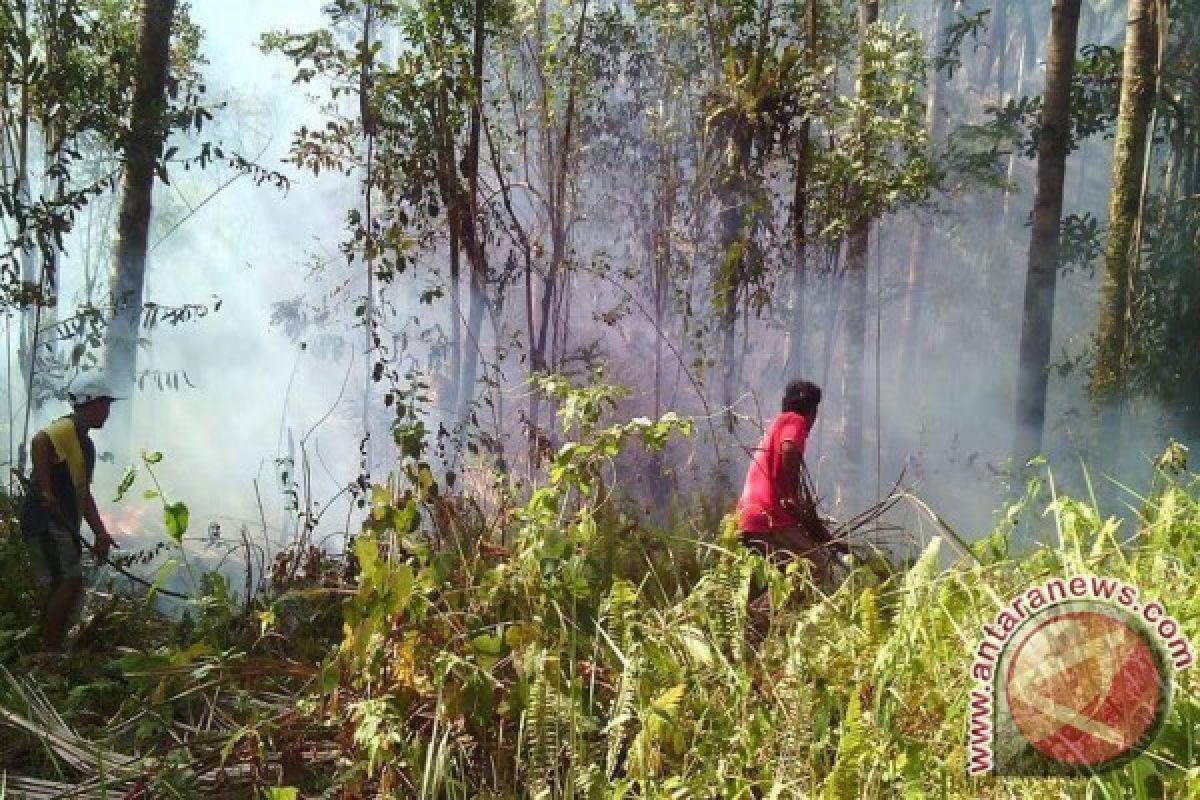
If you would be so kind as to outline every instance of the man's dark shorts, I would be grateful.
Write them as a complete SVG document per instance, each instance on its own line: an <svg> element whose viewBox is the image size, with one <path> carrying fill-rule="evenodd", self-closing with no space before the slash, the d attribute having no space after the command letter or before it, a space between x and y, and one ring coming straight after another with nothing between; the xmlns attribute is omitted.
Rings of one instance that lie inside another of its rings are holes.
<svg viewBox="0 0 1200 800"><path fill-rule="evenodd" d="M52 591L64 582L82 577L81 554L78 535L55 520L51 520L46 528L39 531L25 532L25 542L28 549L31 565L31 570L35 579L45 591Z"/></svg>

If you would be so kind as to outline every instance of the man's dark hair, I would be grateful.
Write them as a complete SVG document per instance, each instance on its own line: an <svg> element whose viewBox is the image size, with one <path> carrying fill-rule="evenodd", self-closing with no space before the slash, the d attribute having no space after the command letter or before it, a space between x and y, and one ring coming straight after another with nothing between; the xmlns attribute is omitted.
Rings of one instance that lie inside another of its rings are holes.
<svg viewBox="0 0 1200 800"><path fill-rule="evenodd" d="M798 413L810 418L814 416L820 403L822 396L821 389L814 383L804 380L796 380L789 383L784 391L782 402L782 411Z"/></svg>

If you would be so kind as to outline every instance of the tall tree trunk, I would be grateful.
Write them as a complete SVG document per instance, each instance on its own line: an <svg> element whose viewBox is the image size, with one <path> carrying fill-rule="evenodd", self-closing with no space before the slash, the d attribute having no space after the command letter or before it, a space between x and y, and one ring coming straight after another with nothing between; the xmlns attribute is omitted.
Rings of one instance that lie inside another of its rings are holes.
<svg viewBox="0 0 1200 800"><path fill-rule="evenodd" d="M785 382L794 374L804 369L803 346L804 304L808 266L807 218L808 214L808 183L811 159L811 114L806 112L798 136L792 213L793 267L793 280L788 349L783 378ZM817 61L817 0L807 0L805 11L806 60L809 74L815 76Z"/></svg>
<svg viewBox="0 0 1200 800"><path fill-rule="evenodd" d="M462 333L463 319L461 296L461 266L464 232L464 212L458 173L458 163L450 114L448 76L444 74L438 84L431 110L438 136L438 149L436 173L440 196L447 215L450 306L450 359L444 410L453 415L457 412L462 391L461 374L464 346Z"/></svg>
<svg viewBox="0 0 1200 800"><path fill-rule="evenodd" d="M140 40L129 135L124 152L125 170L118 224L115 265L110 279L114 308L106 336L106 365L114 391L127 400L114 406L114 451L120 457L128 450L132 428L132 412L136 373L136 347L142 307L148 235L156 164L165 140L166 81L168 76L170 36L176 0L144 0L140 29Z"/></svg>
<svg viewBox="0 0 1200 800"><path fill-rule="evenodd" d="M867 271L871 220L862 206L865 200L862 187L857 184L851 187L849 207L855 219L848 233L845 268L846 333L844 343L846 355L843 373L843 433L844 441L842 491L845 507L853 507L862 500L863 474L863 437L865 365ZM860 37L865 40L871 25L878 19L879 0L861 0L859 21ZM860 62L857 93L862 94L868 81L872 79L866 72L865 63L866 48L864 42L860 47ZM865 148L871 146L862 138L860 146ZM866 123L859 120L860 129Z"/></svg>
<svg viewBox="0 0 1200 800"><path fill-rule="evenodd" d="M22 293L28 299L22 304L18 352L18 359L26 402L22 435L17 454L18 468L23 474L27 456L26 444L29 438L30 420L35 403L36 345L38 322L43 301L40 281L32 247L23 247L20 256ZM22 78L16 136L17 140L14 169L15 196L27 207L31 204L30 175L30 131L32 123L30 73L31 40L27 8L20 6L21 50L20 74Z"/></svg>
<svg viewBox="0 0 1200 800"><path fill-rule="evenodd" d="M445 391L441 398L441 407L444 412L457 414L461 389L460 385L462 368L463 338L461 275L461 254L457 226L449 224L449 273L450 313L449 360L445 382ZM452 421L456 424L459 420L455 417Z"/></svg>
<svg viewBox="0 0 1200 800"><path fill-rule="evenodd" d="M58 320L57 299L59 248L53 239L41 243L36 254L41 266L37 266L32 248L23 250L21 260L23 280L27 280L34 306L23 315L28 337L21 342L28 350L21 362L24 367L28 400L25 416L28 428L40 426L40 413L49 393L48 380L55 367L56 351L55 341L41 341L42 332L52 330ZM55 95L41 99L44 105L53 106L39 115L43 144L41 194L43 198L51 191L54 204L62 203L66 189L66 169L63 162L64 144L59 118L64 100L55 89ZM61 71L65 58L58 22L59 8L57 0L45 0L41 24L45 39L44 66L49 75ZM27 96L23 91L20 152L22 199L28 204L32 196L29 137L33 122ZM29 36L28 18L23 17L24 33Z"/></svg>
<svg viewBox="0 0 1200 800"><path fill-rule="evenodd" d="M565 282L564 272L568 267L570 185L572 181L572 157L575 145L579 72L588 17L588 0L581 4L571 54L572 66L568 84L564 111L560 115L551 105L553 99L542 89L539 112L543 170L547 178L544 193L550 239L548 271L542 288L536 336L530 342L530 378L556 366L550 333L557 328L556 309L561 307L560 282ZM541 399L537 391L530 394L528 422L530 439L530 460L533 465L539 463L541 450L544 444L540 434ZM542 56L548 21L546 0L540 0L536 65L542 87L546 85L546 65Z"/></svg>
<svg viewBox="0 0 1200 800"><path fill-rule="evenodd" d="M912 233L905 287L905 298L901 327L901 356L899 360L899 371L895 385L911 396L916 385L920 353L922 300L925 292L932 226L916 219ZM926 110L926 125L930 147L935 147L940 138L943 113L941 106L945 78L943 70L935 70L930 82ZM931 40L935 54L941 46L943 11L946 0L934 0Z"/></svg>
<svg viewBox="0 0 1200 800"><path fill-rule="evenodd" d="M1010 227L1013 195L1017 193L1010 188L1013 184L1017 160L1016 148L1012 148L1008 154L1005 175L1005 187L1003 195L1001 221L1001 232L1007 242L1010 236ZM1013 93L1015 97L1021 97L1026 81L1026 70L1027 54L1036 47L1032 31L1023 28L1020 38L1021 44L1020 56L1017 60L1017 68ZM1027 7L1024 12L1028 15Z"/></svg>
<svg viewBox="0 0 1200 800"><path fill-rule="evenodd" d="M44 307L37 325L38 331L53 331L59 319L58 303L60 299L59 282L60 250L52 243L41 252L42 262L39 297ZM67 168L64 162L64 139L56 120L50 117L45 124L44 136L46 161L43 177L44 190L53 185L53 199L56 204L61 204L66 194L67 184ZM54 369L58 354L58 344L53 336L48 342L35 341L33 369L44 376ZM47 392L35 391L30 399L35 426L40 425L39 417ZM59 44L54 36L47 50L47 69L56 69L55 63L64 55L58 51ZM37 364L39 357L45 360L42 365ZM51 3L51 8L55 8L57 4Z"/></svg>
<svg viewBox="0 0 1200 800"><path fill-rule="evenodd" d="M462 426L460 434L460 442L464 443L473 408L479 365L483 357L482 334L482 325L486 304L486 290L482 282L483 270L472 267L469 278L468 311L460 387L457 414L457 420Z"/></svg>
<svg viewBox="0 0 1200 800"><path fill-rule="evenodd" d="M1081 0L1054 0L1041 125L1032 229L1025 285L1015 407L1014 467L1019 469L1042 449L1047 393L1049 358L1052 338L1065 167L1069 133L1070 86L1074 68Z"/></svg>
<svg viewBox="0 0 1200 800"><path fill-rule="evenodd" d="M995 67L995 84L997 92L997 103L1004 103L1007 84L1007 68L1010 58L1010 50L1014 42L1014 38L1009 28L1007 8L1001 14L997 24L1003 27L998 36L999 50Z"/></svg>
<svg viewBox="0 0 1200 800"><path fill-rule="evenodd" d="M675 171L675 150L670 145L660 142L658 146L658 177L655 188L653 222L649 256L653 265L652 277L654 340L654 389L653 398L655 419L663 414L663 339L671 287L673 262L672 243L677 186Z"/></svg>
<svg viewBox="0 0 1200 800"><path fill-rule="evenodd" d="M718 323L721 346L720 403L724 412L727 429L732 433L735 423L733 408L737 373L736 330L740 307L739 300L745 279L746 243L744 238L747 208L747 173L752 146L750 123L739 110L725 113L716 141L723 161L715 197L719 205L718 228L720 262L716 281L719 303Z"/></svg>
<svg viewBox="0 0 1200 800"><path fill-rule="evenodd" d="M1099 319L1096 363L1090 388L1093 400L1112 409L1108 422L1119 424L1121 407L1126 393L1132 317L1131 301L1139 257L1136 230L1140 210L1146 155L1147 134L1155 96L1157 41L1157 0L1132 0L1129 4L1120 101L1114 147L1112 184L1109 206L1109 229Z"/></svg>
<svg viewBox="0 0 1200 800"><path fill-rule="evenodd" d="M986 98L987 94L994 82L994 77L997 67L1002 70L1005 56L1004 50L1007 37L1007 10L1003 3L996 3L992 8L989 21L988 43L985 49L984 58L979 85L980 96Z"/></svg>
<svg viewBox="0 0 1200 800"><path fill-rule="evenodd" d="M482 112L484 83L483 68L485 45L487 0L474 0L471 87L473 94L468 127L468 139L463 162L463 170L467 185L464 237L470 271L468 291L469 303L465 348L460 347L461 357L461 370L457 393L458 397L457 420L460 425L460 443L465 445L465 437L473 405L479 364L483 357L481 337L483 317L486 305L486 289L489 270L481 228L479 201L479 172L481 156L481 133L484 122Z"/></svg>
<svg viewBox="0 0 1200 800"><path fill-rule="evenodd" d="M373 232L373 203L375 121L372 106L374 52L372 38L374 18L374 0L366 0L364 8L359 89L360 118L367 147L363 189L364 195L364 220L368 233L368 253L364 261L366 272L366 290L364 306L364 379L361 402L361 420L363 440L361 469L363 478L369 480L373 461L373 453L370 418L371 388L376 379L374 358L378 345L375 314L375 282L373 248L369 245Z"/></svg>

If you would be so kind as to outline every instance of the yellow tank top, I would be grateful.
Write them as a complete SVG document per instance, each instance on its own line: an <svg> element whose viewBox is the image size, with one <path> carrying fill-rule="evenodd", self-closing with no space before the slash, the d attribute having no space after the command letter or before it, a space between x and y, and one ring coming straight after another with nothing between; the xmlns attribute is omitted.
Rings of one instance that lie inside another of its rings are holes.
<svg viewBox="0 0 1200 800"><path fill-rule="evenodd" d="M68 416L55 421L44 429L53 445L55 453L55 463L66 463L77 498L81 497L89 490L90 478L87 465L74 420Z"/></svg>

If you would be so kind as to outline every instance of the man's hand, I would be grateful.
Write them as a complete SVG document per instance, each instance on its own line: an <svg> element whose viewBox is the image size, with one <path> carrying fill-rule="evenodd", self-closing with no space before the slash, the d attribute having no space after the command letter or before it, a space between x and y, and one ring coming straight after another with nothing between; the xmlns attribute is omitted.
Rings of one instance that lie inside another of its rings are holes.
<svg viewBox="0 0 1200 800"><path fill-rule="evenodd" d="M111 548L120 549L119 544L106 532L96 534L94 548L98 556L102 559L106 559Z"/></svg>
<svg viewBox="0 0 1200 800"><path fill-rule="evenodd" d="M851 551L847 543L843 539L837 538L839 539L829 539L827 543L830 548L843 555L849 555Z"/></svg>

